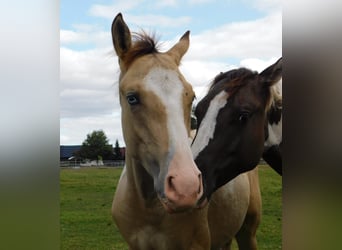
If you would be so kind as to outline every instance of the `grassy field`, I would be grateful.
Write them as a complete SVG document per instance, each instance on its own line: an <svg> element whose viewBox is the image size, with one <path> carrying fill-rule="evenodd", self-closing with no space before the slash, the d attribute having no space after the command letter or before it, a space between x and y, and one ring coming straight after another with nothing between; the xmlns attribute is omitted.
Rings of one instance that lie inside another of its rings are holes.
<svg viewBox="0 0 342 250"><path fill-rule="evenodd" d="M83 168L81 169L61 169L60 178L60 214L61 236L61 249L104 250L110 249L121 250L128 249L112 220L110 212L113 195L121 172L121 168ZM281 198L282 192L281 179L273 170L266 166L260 166L260 178L263 202L263 212L262 221L257 234L259 249L281 249L281 219L282 213ZM235 243L232 249L237 249Z"/></svg>

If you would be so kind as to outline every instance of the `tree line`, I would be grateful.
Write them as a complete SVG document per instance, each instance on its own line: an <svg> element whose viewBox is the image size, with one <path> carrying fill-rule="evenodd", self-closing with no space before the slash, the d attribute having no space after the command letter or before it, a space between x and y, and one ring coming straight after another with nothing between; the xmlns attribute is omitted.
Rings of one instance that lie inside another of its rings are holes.
<svg viewBox="0 0 342 250"><path fill-rule="evenodd" d="M109 141L103 130L95 130L87 135L81 146L80 150L75 152L74 156L79 158L93 160L124 160L125 157L121 150L118 140L116 140L114 148L109 142Z"/></svg>

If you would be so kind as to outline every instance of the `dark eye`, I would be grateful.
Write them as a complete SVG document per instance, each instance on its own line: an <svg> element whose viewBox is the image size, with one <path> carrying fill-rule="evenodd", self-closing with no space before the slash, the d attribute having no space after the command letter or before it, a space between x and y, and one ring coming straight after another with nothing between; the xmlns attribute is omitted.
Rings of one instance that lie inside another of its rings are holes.
<svg viewBox="0 0 342 250"><path fill-rule="evenodd" d="M250 113L248 112L241 112L239 116L239 120L241 123L245 123L248 119L250 117Z"/></svg>
<svg viewBox="0 0 342 250"><path fill-rule="evenodd" d="M136 105L140 103L139 96L135 93L128 93L126 96L127 102L131 105Z"/></svg>

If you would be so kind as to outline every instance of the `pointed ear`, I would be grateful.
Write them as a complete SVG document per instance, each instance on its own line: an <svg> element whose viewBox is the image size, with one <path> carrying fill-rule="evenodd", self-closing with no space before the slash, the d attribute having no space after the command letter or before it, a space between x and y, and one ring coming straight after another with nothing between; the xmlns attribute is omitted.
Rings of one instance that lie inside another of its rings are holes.
<svg viewBox="0 0 342 250"><path fill-rule="evenodd" d="M122 60L125 55L129 50L131 47L132 42L131 38L131 34L129 29L125 22L124 21L121 13L119 13L115 18L113 21L111 29L112 35L112 39L115 51L119 58Z"/></svg>
<svg viewBox="0 0 342 250"><path fill-rule="evenodd" d="M187 51L189 47L189 42L190 44L189 37L190 31L187 31L180 39L178 43L176 44L168 51L166 53L173 57L175 60L177 65L179 65L182 58Z"/></svg>
<svg viewBox="0 0 342 250"><path fill-rule="evenodd" d="M261 76L264 83L267 84L268 87L271 86L279 81L282 76L282 56L277 62L267 68L258 75Z"/></svg>

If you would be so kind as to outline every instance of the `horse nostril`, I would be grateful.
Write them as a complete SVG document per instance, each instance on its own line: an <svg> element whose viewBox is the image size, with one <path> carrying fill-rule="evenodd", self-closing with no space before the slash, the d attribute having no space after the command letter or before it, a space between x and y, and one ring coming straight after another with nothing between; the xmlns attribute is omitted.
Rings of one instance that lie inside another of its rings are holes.
<svg viewBox="0 0 342 250"><path fill-rule="evenodd" d="M175 189L173 184L172 181L174 177L173 176L169 176L167 180L168 184L168 187L172 190L174 190Z"/></svg>
<svg viewBox="0 0 342 250"><path fill-rule="evenodd" d="M198 194L201 193L202 185L202 176L200 172L198 175L199 181L199 185Z"/></svg>

